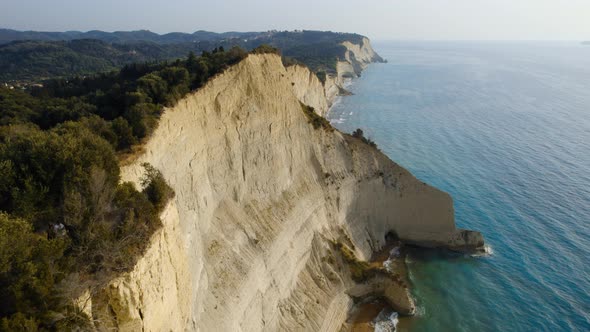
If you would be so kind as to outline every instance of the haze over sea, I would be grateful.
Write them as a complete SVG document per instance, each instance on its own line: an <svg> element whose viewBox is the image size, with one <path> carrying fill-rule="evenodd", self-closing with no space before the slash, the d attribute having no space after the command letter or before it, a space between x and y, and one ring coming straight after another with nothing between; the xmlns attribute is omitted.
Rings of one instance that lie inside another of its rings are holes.
<svg viewBox="0 0 590 332"><path fill-rule="evenodd" d="M334 125L347 133L361 127L381 150L420 179L450 193L454 199L457 227L482 231L494 254L482 257L443 254L432 251L411 251L408 257L410 275L419 309L418 316L400 323L400 330L421 331L590 331L590 47L568 42L537 43L495 42L374 42L374 49L390 63L372 65L348 88L356 95L344 98L332 108L329 117Z"/></svg>

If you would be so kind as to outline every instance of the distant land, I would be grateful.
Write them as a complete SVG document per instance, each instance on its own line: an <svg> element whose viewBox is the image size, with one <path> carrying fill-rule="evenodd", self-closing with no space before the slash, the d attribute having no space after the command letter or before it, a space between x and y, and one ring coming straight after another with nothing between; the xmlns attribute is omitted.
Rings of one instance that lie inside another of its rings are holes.
<svg viewBox="0 0 590 332"><path fill-rule="evenodd" d="M131 63L173 60L186 57L189 52L199 54L220 47L227 49L238 46L246 50L250 50L264 44L279 48L284 56L294 61L303 63L315 72L334 73L336 60L345 58L346 48L340 44L345 41L360 43L362 36L356 34L315 31L305 31L227 32L223 33L200 31L192 33L170 33L161 35L146 30L109 32L99 31L81 32L77 31L57 32L18 31L0 28L0 82L12 83L17 85L35 83L48 79L81 76L114 70Z"/></svg>
<svg viewBox="0 0 590 332"><path fill-rule="evenodd" d="M184 33L174 32L161 35L147 30L125 31L106 32L98 30L94 30L86 32L77 31L57 32L27 31L20 31L8 29L0 29L0 43L6 43L18 40L64 41L79 39L96 39L113 43L126 43L138 41L148 41L163 44L190 42L211 41L236 38L251 38L262 35L258 32L230 32L218 33L200 30L193 33Z"/></svg>
<svg viewBox="0 0 590 332"><path fill-rule="evenodd" d="M590 45L590 41L583 41L582 44L585 45Z"/></svg>

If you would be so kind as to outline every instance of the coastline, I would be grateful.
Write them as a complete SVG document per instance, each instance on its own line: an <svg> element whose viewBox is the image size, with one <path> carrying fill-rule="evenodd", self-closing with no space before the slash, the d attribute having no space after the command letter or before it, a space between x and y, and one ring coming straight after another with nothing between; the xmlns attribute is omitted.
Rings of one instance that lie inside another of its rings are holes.
<svg viewBox="0 0 590 332"><path fill-rule="evenodd" d="M342 331L357 331L361 332L370 331L394 331L398 330L409 331L416 322L416 316L424 315L424 309L417 305L414 293L414 284L410 275L410 266L408 262L410 250L432 250L441 254L462 255L473 257L486 257L494 253L488 245L484 245L483 249L478 245L472 247L464 246L441 248L436 243L432 244L401 240L398 244L399 255L393 260L395 268L392 272L392 277L399 278L409 288L408 296L413 306L412 314L404 314L395 311L390 302L381 296L370 296L361 301L355 302L348 312L346 323L343 327ZM345 101L349 95L336 95L324 117L334 124L343 123L347 118L331 118L332 110ZM375 252L370 264L377 266L384 266L385 261L393 258L385 254L391 250L392 246L386 246L381 251ZM358 75L344 81L342 87L348 90L362 77ZM474 236L483 239L479 233L465 232L466 236ZM474 239L470 242L480 242L480 240ZM432 249L422 249L429 247Z"/></svg>
<svg viewBox="0 0 590 332"><path fill-rule="evenodd" d="M205 329L239 330L291 330L298 329L338 331L355 301L377 293L400 311L410 315L416 310L405 282L369 260L396 235L420 241L438 233L440 243L445 243L456 230L451 196L422 182L362 139L335 130L330 126L315 126L307 113L309 102L326 105L323 87L315 74L302 67L285 67L276 54L259 54L248 57L165 111L158 127L138 159L122 168L122 179L136 183L140 181L143 163L148 162L159 169L177 194L162 216L163 228L152 239L147 252L130 272L111 282L108 287L90 295L82 310L95 317L101 326L117 326L123 330L158 330L165 326L183 329L188 322ZM289 295L278 298L277 292Z"/></svg>
<svg viewBox="0 0 590 332"><path fill-rule="evenodd" d="M376 268L384 268L390 273L389 278L398 280L403 287L407 287L405 291L398 290L398 297L403 296L411 305L411 314L401 315L400 311L406 311L410 308L394 309L394 305L381 295L375 294L356 300L346 313L347 317L340 331L357 332L371 332L375 331L388 332L395 332L400 326L405 327L410 326L412 318L416 312L415 302L412 292L412 286L409 274L409 268L406 261L407 255L404 242L398 241L384 246L380 251L374 252L369 264ZM323 116L331 123L341 123L346 119L331 119L330 114L332 109L343 102L345 98L354 94L349 90L362 75L360 71L353 76L344 78L339 86L340 91L346 91L347 93L338 93L328 100L329 107ZM362 71L376 62L372 62L361 67ZM343 73L338 72L336 77L341 77Z"/></svg>

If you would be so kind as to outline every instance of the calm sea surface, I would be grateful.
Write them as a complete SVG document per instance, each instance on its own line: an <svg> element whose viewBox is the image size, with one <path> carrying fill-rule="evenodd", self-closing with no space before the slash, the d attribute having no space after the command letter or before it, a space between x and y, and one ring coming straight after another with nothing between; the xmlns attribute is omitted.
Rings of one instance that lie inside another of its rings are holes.
<svg viewBox="0 0 590 332"><path fill-rule="evenodd" d="M374 47L389 63L372 65L348 88L356 95L343 98L331 111L329 118L336 127L348 133L359 127L376 142L382 151L422 180L453 195L458 227L482 231L494 254L486 257L447 256L434 252L415 251L409 254L408 261L415 297L419 306L419 316L400 323L399 330L422 331L590 331L590 47L571 43L498 43L389 42L375 43Z"/></svg>

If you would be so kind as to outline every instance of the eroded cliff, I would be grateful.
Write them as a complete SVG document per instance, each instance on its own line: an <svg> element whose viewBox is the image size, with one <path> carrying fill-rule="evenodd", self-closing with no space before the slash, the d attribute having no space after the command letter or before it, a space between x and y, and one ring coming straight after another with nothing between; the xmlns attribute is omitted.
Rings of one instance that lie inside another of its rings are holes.
<svg viewBox="0 0 590 332"><path fill-rule="evenodd" d="M301 66L285 68L277 55L251 55L165 111L153 136L147 143L144 153L122 171L124 180L138 183L142 173L141 163L148 162L159 169L177 194L162 215L164 226L152 239L148 252L140 259L133 271L114 280L107 288L86 295L82 307L94 318L97 329L161 331L166 330L220 331L339 330L353 302L348 292L360 290L331 244L346 238L358 260L366 260L384 245L388 232L416 244L457 248L478 246L482 240L480 234L455 229L452 201L449 195L423 183L375 149L357 139L334 130L313 128L302 110L301 101L321 111L327 110L330 96L313 73Z"/></svg>
<svg viewBox="0 0 590 332"><path fill-rule="evenodd" d="M363 38L360 44L356 44L349 42L343 42L342 45L347 49L343 58L338 60L336 64L336 74L327 76L324 86L324 93L327 100L328 108L332 105L336 97L346 92L345 87L347 80L354 78L359 77L363 69L367 67L370 64L376 62L385 62L373 49L370 40L367 38ZM319 113L324 115L327 113Z"/></svg>

